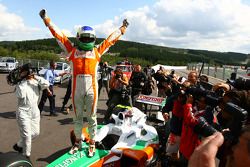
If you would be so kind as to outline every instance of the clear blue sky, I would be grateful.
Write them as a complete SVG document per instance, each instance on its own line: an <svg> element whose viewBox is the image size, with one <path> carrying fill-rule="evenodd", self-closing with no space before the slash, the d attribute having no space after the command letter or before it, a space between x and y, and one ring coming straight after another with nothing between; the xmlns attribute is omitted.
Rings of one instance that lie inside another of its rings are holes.
<svg viewBox="0 0 250 167"><path fill-rule="evenodd" d="M98 37L107 37L112 31L120 26L124 18L127 18L130 24L126 33L122 39L125 40L178 48L202 49L209 50L221 51L225 52L229 51L246 53L250 53L250 0L87 0L89 1L81 0L0 0L0 41L9 41L38 39L51 37L49 32L41 20L38 14L41 9L45 8L53 22L67 35L72 36L76 35L75 28L80 25L89 25L94 27Z"/></svg>

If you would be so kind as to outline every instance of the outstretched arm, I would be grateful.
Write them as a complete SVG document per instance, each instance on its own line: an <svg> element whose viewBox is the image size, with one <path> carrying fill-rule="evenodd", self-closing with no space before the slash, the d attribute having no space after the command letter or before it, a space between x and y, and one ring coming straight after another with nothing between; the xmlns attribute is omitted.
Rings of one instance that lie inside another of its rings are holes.
<svg viewBox="0 0 250 167"><path fill-rule="evenodd" d="M72 52L73 46L69 39L61 32L57 26L53 24L49 17L47 16L46 11L45 9L42 9L39 14L42 19L47 27L48 27L53 36L57 39L58 42L60 47L65 51L68 53Z"/></svg>
<svg viewBox="0 0 250 167"><path fill-rule="evenodd" d="M122 35L126 32L126 28L128 27L129 23L128 24L127 19L124 19L123 21L123 25L117 30L111 34L108 38L103 41L97 49L98 49L98 53L101 55L99 55L100 57L106 52L104 51L108 50L108 48L115 44L121 36Z"/></svg>

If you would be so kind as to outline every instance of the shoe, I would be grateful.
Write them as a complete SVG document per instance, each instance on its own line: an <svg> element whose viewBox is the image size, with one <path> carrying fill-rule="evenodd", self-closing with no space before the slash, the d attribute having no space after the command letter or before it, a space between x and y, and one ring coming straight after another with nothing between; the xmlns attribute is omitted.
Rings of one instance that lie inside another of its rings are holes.
<svg viewBox="0 0 250 167"><path fill-rule="evenodd" d="M58 114L54 113L50 113L50 116L58 116Z"/></svg>
<svg viewBox="0 0 250 167"><path fill-rule="evenodd" d="M79 150L81 150L81 142L75 142L75 143L71 149L70 148L69 154L72 154L70 155L74 154Z"/></svg>
<svg viewBox="0 0 250 167"><path fill-rule="evenodd" d="M95 149L96 151L95 144L90 144L89 146L88 153L88 157L93 157L95 154Z"/></svg>
<svg viewBox="0 0 250 167"><path fill-rule="evenodd" d="M63 105L60 110L62 113L65 109L65 106Z"/></svg>
<svg viewBox="0 0 250 167"><path fill-rule="evenodd" d="M18 146L16 143L13 147L14 150L20 153L24 152L23 151L23 148Z"/></svg>
<svg viewBox="0 0 250 167"><path fill-rule="evenodd" d="M69 114L70 113L70 109L68 107L66 110L66 114Z"/></svg>

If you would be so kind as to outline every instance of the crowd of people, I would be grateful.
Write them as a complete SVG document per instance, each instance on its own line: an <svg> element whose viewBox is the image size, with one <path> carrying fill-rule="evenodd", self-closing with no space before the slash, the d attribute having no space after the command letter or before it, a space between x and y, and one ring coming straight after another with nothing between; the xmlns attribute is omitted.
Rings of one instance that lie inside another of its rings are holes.
<svg viewBox="0 0 250 167"><path fill-rule="evenodd" d="M249 80L238 79L233 82L227 83L219 83L211 86L206 75L199 76L196 71L192 71L186 76L178 76L174 70L169 71L161 67L156 71L149 66L142 68L140 64L133 65L133 70L130 78L124 74L121 68L113 69L108 65L108 62L101 63L101 57L125 32L128 25L126 19L120 28L112 34L97 47L95 47L95 41L96 37L93 28L86 26L81 27L77 33L77 42L74 46L65 35L58 30L47 15L45 10L41 10L40 15L47 27L69 55L68 59L72 66L71 76L65 97L60 111L64 111L66 105L71 95L72 97L72 105L75 113L74 124L74 131L76 138L75 142L69 153L74 154L81 148L83 121L83 110L86 110L90 139L88 153L88 157L93 157L95 153L95 140L97 128L97 120L96 116L98 99L102 88L105 88L108 98L106 103L108 108L105 114L104 123L108 123L113 110L118 104L136 107L143 111L147 111L147 106L137 102L138 95L150 95L156 90L158 97L166 98L166 104L159 108L165 121L166 130L164 134L167 141L160 141L161 145L165 146L164 153L163 166L215 166L215 156L220 160L219 166L226 166L228 163L233 164L239 164L243 162L250 164L250 132L249 128L250 94L250 84ZM50 67L45 74L44 78L36 76L23 68L21 71L22 80L17 83L16 89L16 93L18 100L18 106L17 119L20 130L21 139L12 147L17 151L21 152L28 157L31 155L31 142L34 137L38 136L40 127L40 116L47 98L49 98L50 106L50 116L57 116L55 109L55 96L53 91L54 77L58 75L54 70L56 65L54 61L50 61ZM43 90L40 103L36 106L38 99L40 90ZM114 76L110 75L113 70Z"/></svg>

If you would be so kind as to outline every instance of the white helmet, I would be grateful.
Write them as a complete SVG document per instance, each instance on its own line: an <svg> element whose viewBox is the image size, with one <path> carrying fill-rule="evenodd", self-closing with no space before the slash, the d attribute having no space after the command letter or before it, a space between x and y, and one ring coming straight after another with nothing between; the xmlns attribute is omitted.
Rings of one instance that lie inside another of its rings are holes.
<svg viewBox="0 0 250 167"><path fill-rule="evenodd" d="M84 37L91 38L96 38L96 36L95 32L93 28L89 26L82 26L84 27L80 27L77 32L77 38L86 38Z"/></svg>

